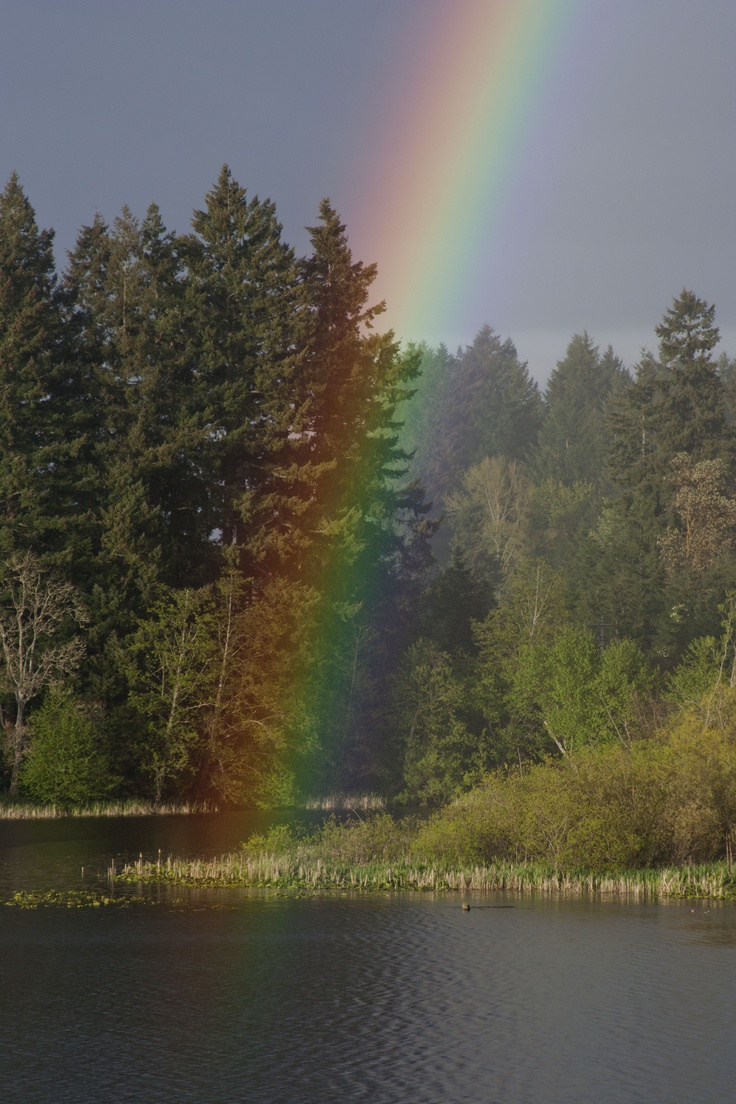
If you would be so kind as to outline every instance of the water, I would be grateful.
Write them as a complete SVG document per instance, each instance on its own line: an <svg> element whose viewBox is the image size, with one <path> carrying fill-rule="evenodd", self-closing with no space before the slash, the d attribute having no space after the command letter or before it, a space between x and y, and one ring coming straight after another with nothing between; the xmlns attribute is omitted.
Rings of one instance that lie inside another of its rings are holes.
<svg viewBox="0 0 736 1104"><path fill-rule="evenodd" d="M471 912L463 912L456 897L417 895L292 899L221 892L185 894L177 890L163 903L120 909L0 909L0 1036L3 1042L0 1097L6 1103L155 1102L190 1104L317 1104L348 1101L405 1102L409 1104L621 1104L703 1100L710 1104L733 1101L736 1073L736 907L685 903L646 905L536 900L500 896L471 899ZM238 838L246 823L236 818L172 818L167 821L0 824L0 897L26 872L23 888L50 884L51 872L83 885L115 854L152 854L162 845L180 853L207 853ZM140 847L148 828L150 847Z"/></svg>

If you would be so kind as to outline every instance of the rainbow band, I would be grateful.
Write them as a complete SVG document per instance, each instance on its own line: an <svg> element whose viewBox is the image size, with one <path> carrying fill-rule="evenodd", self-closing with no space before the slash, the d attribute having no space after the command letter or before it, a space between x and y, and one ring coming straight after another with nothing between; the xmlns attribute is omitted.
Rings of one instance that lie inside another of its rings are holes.
<svg viewBox="0 0 736 1104"><path fill-rule="evenodd" d="M388 311L382 317L402 339L420 341L439 326L450 330L469 276L476 268L478 258L489 254L518 176L521 158L580 0L448 0L440 5L412 42L413 58L404 86L407 90L381 148L371 162L376 168L363 176L366 199L357 206L362 213L354 240L361 240L366 259L378 261L377 298L386 298ZM339 649L350 649L349 635L341 630L339 608L341 594L361 592L369 602L376 579L345 577L365 569L348 557L342 572L339 550L328 567L317 601L311 635L311 670L297 677L296 722L301 748L294 748L291 777L297 788L309 788L309 747L329 752L338 746L336 690L318 674ZM364 474L357 470L350 501L337 504L341 517L368 501ZM413 404L430 404L438 380L420 382Z"/></svg>
<svg viewBox="0 0 736 1104"><path fill-rule="evenodd" d="M370 246L370 258L379 261L378 294L387 301L387 321L401 338L419 342L435 331L450 332L469 279L481 257L489 255L523 165L530 133L543 106L545 90L561 62L580 0L447 0L419 33L405 86L408 91L374 163L380 167L369 177L358 236Z"/></svg>

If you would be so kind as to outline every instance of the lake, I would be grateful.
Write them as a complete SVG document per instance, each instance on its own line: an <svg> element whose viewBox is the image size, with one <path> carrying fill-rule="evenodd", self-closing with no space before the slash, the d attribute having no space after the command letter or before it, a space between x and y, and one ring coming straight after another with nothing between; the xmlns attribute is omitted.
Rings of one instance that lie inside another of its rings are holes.
<svg viewBox="0 0 736 1104"><path fill-rule="evenodd" d="M0 1097L6 1103L163 1102L181 1104L303 1104L354 1101L460 1104L670 1104L674 1101L732 1102L736 1080L736 906L681 902L654 905L495 896L469 898L471 912L462 912L458 897L420 894L295 899L230 891L154 890L151 903L122 908L24 910L0 907L0 1035L3 1045ZM234 845L257 824L253 816L222 814L206 817L0 822L0 898L19 888L97 887L110 859L165 854L208 855Z"/></svg>

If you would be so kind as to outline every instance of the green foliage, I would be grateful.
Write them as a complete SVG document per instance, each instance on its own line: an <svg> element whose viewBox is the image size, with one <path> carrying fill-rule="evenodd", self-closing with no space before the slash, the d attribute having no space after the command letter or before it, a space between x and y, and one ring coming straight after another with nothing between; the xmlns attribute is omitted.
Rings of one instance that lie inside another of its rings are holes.
<svg viewBox="0 0 736 1104"><path fill-rule="evenodd" d="M706 636L697 638L690 643L681 662L669 675L667 681L667 696L678 706L695 706L715 684L719 671L719 647L715 637Z"/></svg>
<svg viewBox="0 0 736 1104"><path fill-rule="evenodd" d="M100 717L92 714L67 690L57 684L50 689L39 709L34 712L30 722L30 750L21 767L20 778L21 793L33 800L66 806L78 806L103 798L109 794L116 780L112 777L101 731Z"/></svg>
<svg viewBox="0 0 736 1104"><path fill-rule="evenodd" d="M157 800L191 791L239 803L273 804L295 800L299 792L378 787L426 803L450 800L492 767L538 762L552 752L573 760L592 747L631 747L657 710L653 667L665 668L669 706L691 704L706 726L723 713L722 692L735 682L731 606L719 639L720 604L736 584L734 361L713 356L718 337L714 308L684 289L657 326L658 352L644 354L632 379L609 348L602 356L587 333L573 335L542 396L512 344L486 326L457 354L421 345L401 350L395 336L376 327L384 306L369 301L376 268L353 257L345 225L326 199L310 231L310 255L299 259L285 242L273 202L249 196L224 165L185 237L167 231L154 204L140 222L127 207L109 225L99 216L82 229L61 281L54 271L51 231L42 231L15 175L0 196L0 551L5 557L1 621L3 690L0 712L11 792L30 742L27 713L51 679L74 670L80 695L104 703L111 750L129 788L147 785ZM64 610L53 624L41 615L54 587Z"/></svg>
<svg viewBox="0 0 736 1104"><path fill-rule="evenodd" d="M129 702L142 719L145 738L140 741L140 769L153 780L155 800L160 803L169 782L193 769L195 752L203 737L204 716L212 697L214 647L210 617L212 597L208 591L165 591L139 625L129 644Z"/></svg>
<svg viewBox="0 0 736 1104"><path fill-rule="evenodd" d="M682 712L653 740L636 742L631 749L619 744L585 749L573 756L507 774L494 773L477 789L440 812L418 834L414 847L416 855L448 862L469 864L493 861L544 861L559 869L613 870L662 864L705 861L723 855L732 840L736 822L736 704L732 690L721 693L719 707L708 724L696 713Z"/></svg>
<svg viewBox="0 0 736 1104"><path fill-rule="evenodd" d="M558 482L567 487L583 483L600 488L603 480L605 454L608 440L605 410L609 395L627 379L623 365L609 348L602 358L587 333L572 336L563 360L559 361L551 375L546 388L544 416L533 463L538 478Z"/></svg>
<svg viewBox="0 0 736 1104"><path fill-rule="evenodd" d="M463 473L460 489L448 496L444 502L457 543L475 574L492 582L500 569L505 574L513 570L525 552L528 542L528 515L532 494L532 486L522 467L517 461L498 456L486 457Z"/></svg>
<svg viewBox="0 0 736 1104"><path fill-rule="evenodd" d="M453 673L451 658L430 641L420 640L409 649L396 684L397 721L405 746L403 773L405 801L433 803L446 801L467 787L470 779L483 771L487 766L483 744L473 734L467 723L467 691L462 680Z"/></svg>

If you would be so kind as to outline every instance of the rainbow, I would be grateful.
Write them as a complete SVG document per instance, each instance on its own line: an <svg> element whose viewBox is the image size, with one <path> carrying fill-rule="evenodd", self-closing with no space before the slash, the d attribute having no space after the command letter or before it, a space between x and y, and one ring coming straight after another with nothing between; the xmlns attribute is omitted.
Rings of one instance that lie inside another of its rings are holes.
<svg viewBox="0 0 736 1104"><path fill-rule="evenodd" d="M579 21L580 0L446 0L426 7L430 16L402 56L406 69L397 90L399 101L380 147L370 155L375 167L364 179L351 234L364 256L378 263L377 293L387 304L386 321L402 339L417 342L454 331L453 320L482 259L492 255L505 215L527 172L536 171L528 153L536 122L543 116L546 94L573 40L571 33Z"/></svg>
<svg viewBox="0 0 736 1104"><path fill-rule="evenodd" d="M402 55L403 69L396 112L362 182L358 222L351 227L351 238L365 258L378 262L377 298L387 300L385 320L402 341L419 341L450 325L480 259L489 255L524 166L526 148L553 73L559 66L579 0L447 0L426 8L431 15ZM327 571L313 626L313 671L340 645L340 629L330 612L340 591L361 590L369 601L376 579L341 579L339 557ZM330 688L309 676L296 688L303 718L311 717L312 740L326 749L336 738ZM358 470L349 501L337 505L344 515L368 499ZM433 381L420 382L413 403L432 402ZM292 763L297 781L307 784L306 759Z"/></svg>

